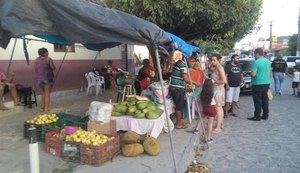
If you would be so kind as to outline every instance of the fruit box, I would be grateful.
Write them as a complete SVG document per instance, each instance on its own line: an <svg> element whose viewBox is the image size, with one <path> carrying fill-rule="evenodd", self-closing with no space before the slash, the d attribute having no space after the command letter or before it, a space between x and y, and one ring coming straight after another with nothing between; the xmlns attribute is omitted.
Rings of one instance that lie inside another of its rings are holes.
<svg viewBox="0 0 300 173"><path fill-rule="evenodd" d="M87 129L87 123L89 119L89 117L87 116L74 115L70 114L62 113L57 113L57 115L59 118L59 120L63 127L64 126L73 126L80 127L85 130Z"/></svg>
<svg viewBox="0 0 300 173"><path fill-rule="evenodd" d="M116 124L116 120L111 120L110 122L106 123L105 123L98 121L88 121L87 126L88 131L94 130L98 133L103 134L108 134L113 136L117 136Z"/></svg>
<svg viewBox="0 0 300 173"><path fill-rule="evenodd" d="M78 142L67 141L63 140L62 143L61 148L62 146L62 155L61 153L62 160L64 160L66 161L79 163L80 161L80 143Z"/></svg>
<svg viewBox="0 0 300 173"><path fill-rule="evenodd" d="M83 164L91 165L95 166L99 166L105 163L106 161L110 160L114 159L113 158L120 149L120 140L119 136L116 136L115 138L99 146L86 145L81 143L80 146L80 163ZM112 137L111 135L107 135L108 137Z"/></svg>
<svg viewBox="0 0 300 173"><path fill-rule="evenodd" d="M46 132L45 139L45 152L57 156L61 157L61 150L62 140L64 139L64 135L61 135L61 130L53 132L47 133Z"/></svg>
<svg viewBox="0 0 300 173"><path fill-rule="evenodd" d="M29 136L28 129L31 127L35 127L36 129L36 136L38 141L41 141L42 139L42 132L43 126L49 126L54 127L56 124L56 122L51 123L47 124L37 124L29 123L25 121L24 124L24 137L25 139L29 137L28 134Z"/></svg>

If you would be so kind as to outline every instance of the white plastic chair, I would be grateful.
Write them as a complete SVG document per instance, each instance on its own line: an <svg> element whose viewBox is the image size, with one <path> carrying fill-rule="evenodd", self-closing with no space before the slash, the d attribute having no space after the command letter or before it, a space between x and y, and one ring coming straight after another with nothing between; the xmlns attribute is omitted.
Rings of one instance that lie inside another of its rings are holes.
<svg viewBox="0 0 300 173"><path fill-rule="evenodd" d="M102 76L98 76L92 72L87 72L89 73L85 73L85 76L88 82L87 93L88 96L90 92L90 90L93 86L94 87L96 92L96 96L98 96L100 90L100 94L104 93L103 92L102 89L102 85L105 92L105 84L104 77Z"/></svg>

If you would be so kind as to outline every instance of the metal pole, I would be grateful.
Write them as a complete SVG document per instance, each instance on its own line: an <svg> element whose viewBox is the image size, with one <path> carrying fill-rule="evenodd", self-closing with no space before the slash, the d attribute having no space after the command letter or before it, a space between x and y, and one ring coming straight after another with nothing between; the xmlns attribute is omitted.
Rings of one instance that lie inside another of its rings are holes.
<svg viewBox="0 0 300 173"><path fill-rule="evenodd" d="M298 25L298 32L297 45L297 49L296 56L300 56L300 1L299 4L299 10Z"/></svg>
<svg viewBox="0 0 300 173"><path fill-rule="evenodd" d="M30 163L30 167L31 173L38 173L40 172L39 161L39 152L37 140L36 135L36 129L35 127L31 127L28 129L29 139L29 147Z"/></svg>
<svg viewBox="0 0 300 173"><path fill-rule="evenodd" d="M201 123L201 127L203 132L203 136L204 135L207 147L209 148L207 140L206 132L202 118L201 113L200 115L200 110L199 106L194 90L193 86L192 88L193 98L196 102L195 101L196 105L196 106L198 110L199 119ZM192 86L193 85L189 71L189 68L188 68L186 59L184 58L185 63L186 65L188 77L190 81L190 85ZM190 109L189 107L188 109Z"/></svg>
<svg viewBox="0 0 300 173"><path fill-rule="evenodd" d="M272 52L272 20L270 23L270 47L269 48L271 54Z"/></svg>
<svg viewBox="0 0 300 173"><path fill-rule="evenodd" d="M14 45L13 46L11 55L9 63L7 70L7 71L6 75L10 74L9 73L10 68L13 56L14 53L17 40L17 38L15 38Z"/></svg>
<svg viewBox="0 0 300 173"><path fill-rule="evenodd" d="M169 119L169 115L167 115L167 111L165 97L163 85L163 80L161 66L159 58L158 49L157 45L156 47L155 45L155 53L157 66L159 74L159 76L161 87L162 94L163 100L164 109L165 115L164 115L166 118L169 131L169 137L171 146L173 161L175 168L175 172L178 173L179 173L177 164L176 159L174 152L173 140L172 133L170 129L171 129Z"/></svg>

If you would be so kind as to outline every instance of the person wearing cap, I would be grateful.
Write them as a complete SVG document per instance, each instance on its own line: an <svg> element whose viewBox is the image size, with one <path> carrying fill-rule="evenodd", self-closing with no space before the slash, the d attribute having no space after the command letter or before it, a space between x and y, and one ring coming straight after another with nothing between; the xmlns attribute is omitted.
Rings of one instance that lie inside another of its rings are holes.
<svg viewBox="0 0 300 173"><path fill-rule="evenodd" d="M185 62L183 60L183 56L181 52L176 50L174 52L172 57L174 64L172 68L171 78L169 90L172 96L173 101L175 105L175 113L176 119L175 128L178 129L185 129L189 126L188 125L182 121L183 115L183 111L186 105L185 102L185 94L186 96L185 84L190 82L189 78L187 74L187 66ZM200 86L200 82L194 81L191 82L197 86Z"/></svg>

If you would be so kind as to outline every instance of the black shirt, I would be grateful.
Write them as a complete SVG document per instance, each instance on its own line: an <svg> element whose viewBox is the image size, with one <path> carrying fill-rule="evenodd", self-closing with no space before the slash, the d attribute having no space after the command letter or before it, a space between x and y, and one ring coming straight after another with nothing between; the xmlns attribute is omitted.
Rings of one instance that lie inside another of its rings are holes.
<svg viewBox="0 0 300 173"><path fill-rule="evenodd" d="M272 71L275 72L280 72L284 73L286 68L287 68L287 64L285 60L276 58L272 63L271 66L273 68Z"/></svg>
<svg viewBox="0 0 300 173"><path fill-rule="evenodd" d="M231 87L239 87L241 83L241 79L242 69L241 65L237 64L238 65L233 65L230 63L225 66L225 73L227 74L228 84Z"/></svg>

